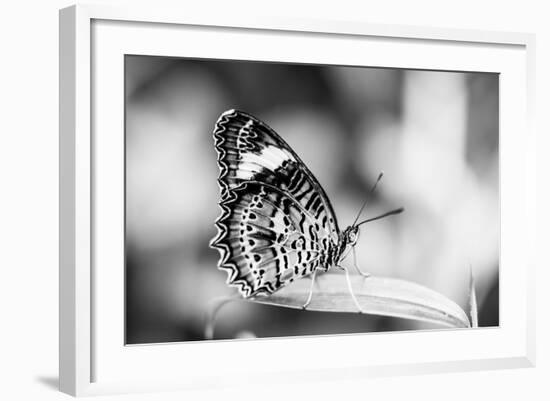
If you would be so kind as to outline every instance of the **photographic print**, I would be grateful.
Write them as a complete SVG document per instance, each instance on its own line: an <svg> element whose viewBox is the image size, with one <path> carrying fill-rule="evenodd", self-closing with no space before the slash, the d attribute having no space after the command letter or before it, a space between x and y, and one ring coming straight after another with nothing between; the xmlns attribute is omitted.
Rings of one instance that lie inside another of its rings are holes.
<svg viewBox="0 0 550 401"><path fill-rule="evenodd" d="M230 60L196 59L125 55L125 272L126 344L305 336L435 329L463 329L499 326L499 76L491 73L416 70Z"/></svg>

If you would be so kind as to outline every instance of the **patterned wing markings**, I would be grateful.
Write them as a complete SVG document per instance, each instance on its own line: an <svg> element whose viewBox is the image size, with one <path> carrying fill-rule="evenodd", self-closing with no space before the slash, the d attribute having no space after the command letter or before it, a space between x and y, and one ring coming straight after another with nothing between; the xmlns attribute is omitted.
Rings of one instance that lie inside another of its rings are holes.
<svg viewBox="0 0 550 401"><path fill-rule="evenodd" d="M228 272L228 282L238 288L245 297L263 293L272 293L297 278L311 274L316 269L327 270L333 263L336 256L336 246L327 234L315 221L311 216L305 217L304 208L295 200L276 187L259 182L247 182L235 188L222 205L223 212L216 224L219 228L219 232L212 245L219 249L222 256L219 267Z"/></svg>
<svg viewBox="0 0 550 401"><path fill-rule="evenodd" d="M340 233L335 214L326 193L313 175L299 157L279 135L264 123L249 114L239 111L231 110L222 114L218 120L214 131L215 145L218 155L218 162L220 169L219 182L221 190L221 202L236 188L244 182L253 181L263 182L273 185L294 198L319 221L323 228L330 232L333 240L337 242Z"/></svg>
<svg viewBox="0 0 550 401"><path fill-rule="evenodd" d="M271 293L297 278L311 274L316 269L325 271L334 265L340 254L340 233L332 207L322 187L293 150L268 126L246 113L231 110L222 114L216 124L214 135L220 173L218 180L221 191L220 207L222 212L216 223L218 233L211 245L220 251L219 267L228 272L228 283L238 288L242 295L247 297L262 293Z"/></svg>

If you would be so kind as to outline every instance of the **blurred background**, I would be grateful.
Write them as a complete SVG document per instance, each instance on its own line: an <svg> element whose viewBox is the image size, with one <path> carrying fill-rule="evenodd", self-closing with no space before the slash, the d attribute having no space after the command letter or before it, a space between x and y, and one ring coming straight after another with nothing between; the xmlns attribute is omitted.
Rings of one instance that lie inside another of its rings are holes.
<svg viewBox="0 0 550 401"><path fill-rule="evenodd" d="M217 269L218 253L207 245L216 232L214 221L219 214L216 154L211 133L218 116L231 107L253 114L276 130L301 157L328 193L342 230L351 224L380 170L386 174L363 216L368 217L402 205L407 210L401 215L364 225L356 249L360 268L373 274L415 281L445 295L467 310L470 265L475 275L480 327L499 325L499 241L498 74L447 72L214 60L202 60L141 56L125 56L126 107L126 342L132 344L200 340L204 338L205 314L212 299L235 292L225 284L226 273ZM435 328L429 324L395 318L293 310L237 301L221 309L216 326L216 339L387 331Z"/></svg>

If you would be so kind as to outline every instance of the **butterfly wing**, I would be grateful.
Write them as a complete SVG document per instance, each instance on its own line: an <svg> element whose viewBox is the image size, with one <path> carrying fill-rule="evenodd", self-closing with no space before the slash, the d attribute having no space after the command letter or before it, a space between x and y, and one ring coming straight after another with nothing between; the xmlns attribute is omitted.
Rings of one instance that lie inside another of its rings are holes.
<svg viewBox="0 0 550 401"><path fill-rule="evenodd" d="M306 275L319 268L326 270L334 263L340 234L336 218L329 200L319 183L292 149L268 126L249 114L233 110L222 113L216 124L214 135L220 173L218 181L221 189L220 205L222 212L216 223L218 234L211 244L220 251L220 268L228 271L228 283L237 286L242 294L247 297L261 292L271 293L297 278Z"/></svg>

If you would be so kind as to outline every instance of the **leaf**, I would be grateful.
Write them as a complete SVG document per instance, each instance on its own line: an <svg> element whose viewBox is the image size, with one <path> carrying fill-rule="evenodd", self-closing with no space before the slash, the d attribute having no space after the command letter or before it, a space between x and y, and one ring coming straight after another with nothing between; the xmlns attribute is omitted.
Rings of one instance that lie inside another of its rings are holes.
<svg viewBox="0 0 550 401"><path fill-rule="evenodd" d="M454 302L438 292L413 282L391 278L371 276L367 278L357 275L350 276L353 291L365 314L389 316L435 323L445 327L463 328L471 327L469 318L462 308ZM309 311L360 313L357 308L349 292L345 275L337 273L327 273L317 276L312 299L307 309ZM291 284L268 296L259 296L245 300L241 298L229 297L216 299L207 322L207 338L213 338L213 330L215 317L220 308L228 302L238 299L244 301L297 309L302 309L308 297L311 284L311 280L306 277Z"/></svg>
<svg viewBox="0 0 550 401"><path fill-rule="evenodd" d="M352 286L356 297L364 312L370 314L406 318L436 323L449 327L470 327L470 322L465 312L454 302L433 290L412 282L392 278L351 276ZM315 278L320 287L314 290L313 297L307 309L313 311L358 313L359 312L349 292L344 274L326 274ZM309 293L310 280L303 279L267 297L258 297L252 300L259 303L302 309Z"/></svg>

